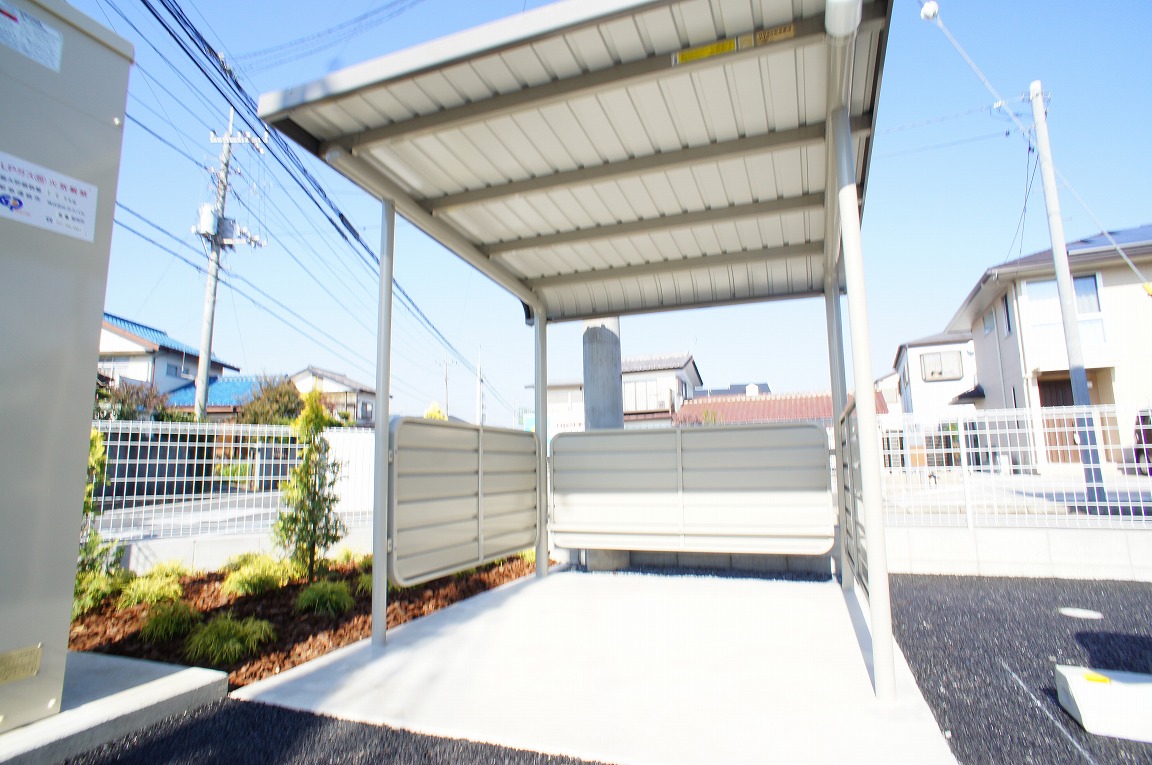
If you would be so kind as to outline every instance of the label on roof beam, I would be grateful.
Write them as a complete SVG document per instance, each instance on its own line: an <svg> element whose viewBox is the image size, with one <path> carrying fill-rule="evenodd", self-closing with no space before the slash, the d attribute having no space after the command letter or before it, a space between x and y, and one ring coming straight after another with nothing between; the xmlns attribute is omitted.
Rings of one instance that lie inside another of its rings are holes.
<svg viewBox="0 0 1152 765"><path fill-rule="evenodd" d="M796 37L796 28L794 24L786 24L733 38L681 51L672 55L672 65L677 65L706 59L740 50L767 45Z"/></svg>

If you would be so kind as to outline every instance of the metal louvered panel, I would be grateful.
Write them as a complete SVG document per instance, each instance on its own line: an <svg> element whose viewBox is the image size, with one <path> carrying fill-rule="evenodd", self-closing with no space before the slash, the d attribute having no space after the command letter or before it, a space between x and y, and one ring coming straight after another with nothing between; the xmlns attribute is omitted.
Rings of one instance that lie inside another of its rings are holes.
<svg viewBox="0 0 1152 765"><path fill-rule="evenodd" d="M601 431L559 434L552 441L553 539L558 546L575 548L824 555L831 549L836 514L831 493L827 436L823 428L811 425L765 425L653 431Z"/></svg>
<svg viewBox="0 0 1152 765"><path fill-rule="evenodd" d="M532 433L410 418L396 420L391 424L390 449L393 456L389 486L389 576L397 586L409 586L465 569L532 547L537 533L536 441Z"/></svg>

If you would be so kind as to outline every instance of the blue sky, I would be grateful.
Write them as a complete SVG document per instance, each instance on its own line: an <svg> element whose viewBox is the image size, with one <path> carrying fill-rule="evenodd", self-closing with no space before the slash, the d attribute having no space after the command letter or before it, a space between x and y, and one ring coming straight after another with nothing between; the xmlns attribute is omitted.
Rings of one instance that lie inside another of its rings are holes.
<svg viewBox="0 0 1152 765"><path fill-rule="evenodd" d="M878 376L888 368L900 342L941 331L986 267L1050 246L1039 175L1025 196L1032 167L1024 139L940 31L919 18L917 0L895 0L863 228L874 362ZM1152 6L1139 0L1070 5L1042 0L943 0L940 17L1026 125L1032 122L1025 92L1037 78L1051 95L1049 123L1055 163L1107 228L1121 229L1152 222L1147 179L1152 176L1152 71L1144 53ZM377 286L366 266L274 162L239 146L228 214L269 242L263 249L239 248L225 257L236 285L265 306L222 288L218 299L214 353L248 373L293 372L312 364L373 382ZM116 219L194 262L204 262L198 239L190 233L198 206L212 199L211 167L220 151L207 134L227 128L227 106L138 0L75 0L74 5L135 43L135 50ZM469 369L480 358L493 391L486 397L488 422L511 425L513 408L530 403L533 342L519 303L404 222L398 229L396 277L429 319L468 360L453 359L410 312L397 311L393 363L394 409L417 415L433 400L444 401L447 366L449 411L470 420L475 414L475 379ZM251 96L313 80L334 70L543 3L520 0L391 0L335 0L322 6L292 0L240 3L183 0L185 14L234 67ZM794 301L622 319L624 355L693 352L707 386L765 380L777 392L828 389L822 301ZM106 309L127 318L160 327L183 341L199 342L204 278L183 262L119 225L114 235ZM318 52L258 71L244 55L309 35L383 6L393 18ZM304 162L375 252L379 249L379 210L368 196L306 156ZM580 377L580 325L550 328L550 374L554 380ZM1096 233L1099 228L1062 187L1061 208L1069 241Z"/></svg>

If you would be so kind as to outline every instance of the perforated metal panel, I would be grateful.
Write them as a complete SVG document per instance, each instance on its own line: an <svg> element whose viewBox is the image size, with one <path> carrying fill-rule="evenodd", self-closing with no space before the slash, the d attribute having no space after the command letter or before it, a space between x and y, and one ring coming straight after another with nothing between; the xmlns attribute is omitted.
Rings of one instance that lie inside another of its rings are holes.
<svg viewBox="0 0 1152 765"><path fill-rule="evenodd" d="M557 546L578 548L793 554L822 554L831 550L835 520L830 482L828 445L825 430L812 425L765 425L653 431L599 431L558 435L552 442L553 538Z"/></svg>
<svg viewBox="0 0 1152 765"><path fill-rule="evenodd" d="M421 419L404 418L393 421L390 436L392 459L389 487L389 576L395 584L407 587L527 549L535 544L537 529L537 446L533 433Z"/></svg>

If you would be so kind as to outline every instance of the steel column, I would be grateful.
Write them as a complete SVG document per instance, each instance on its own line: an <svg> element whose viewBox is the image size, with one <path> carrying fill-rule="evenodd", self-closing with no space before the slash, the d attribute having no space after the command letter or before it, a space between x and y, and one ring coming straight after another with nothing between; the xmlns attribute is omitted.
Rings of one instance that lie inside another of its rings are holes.
<svg viewBox="0 0 1152 765"><path fill-rule="evenodd" d="M881 454L877 437L878 431L863 262L859 210L852 139L846 109L838 108L832 114L832 134L837 156L838 196L843 248L842 252L848 298L854 376L856 391L855 401L858 421L861 482L867 534L868 584L875 692L880 699L891 700L895 694L893 646L884 518L880 487Z"/></svg>
<svg viewBox="0 0 1152 765"><path fill-rule="evenodd" d="M387 521L389 468L391 460L389 448L390 424L390 364L395 232L395 205L389 200L382 200L382 227L379 266L379 295L375 427L375 465L373 481L373 504L372 645L383 646L386 642L387 625L388 557Z"/></svg>
<svg viewBox="0 0 1152 765"><path fill-rule="evenodd" d="M545 308L542 303L533 307L535 340L535 433L537 441L538 458L537 479L537 512L536 577L541 578L547 575L549 560L548 525L548 445L547 378L547 325Z"/></svg>

